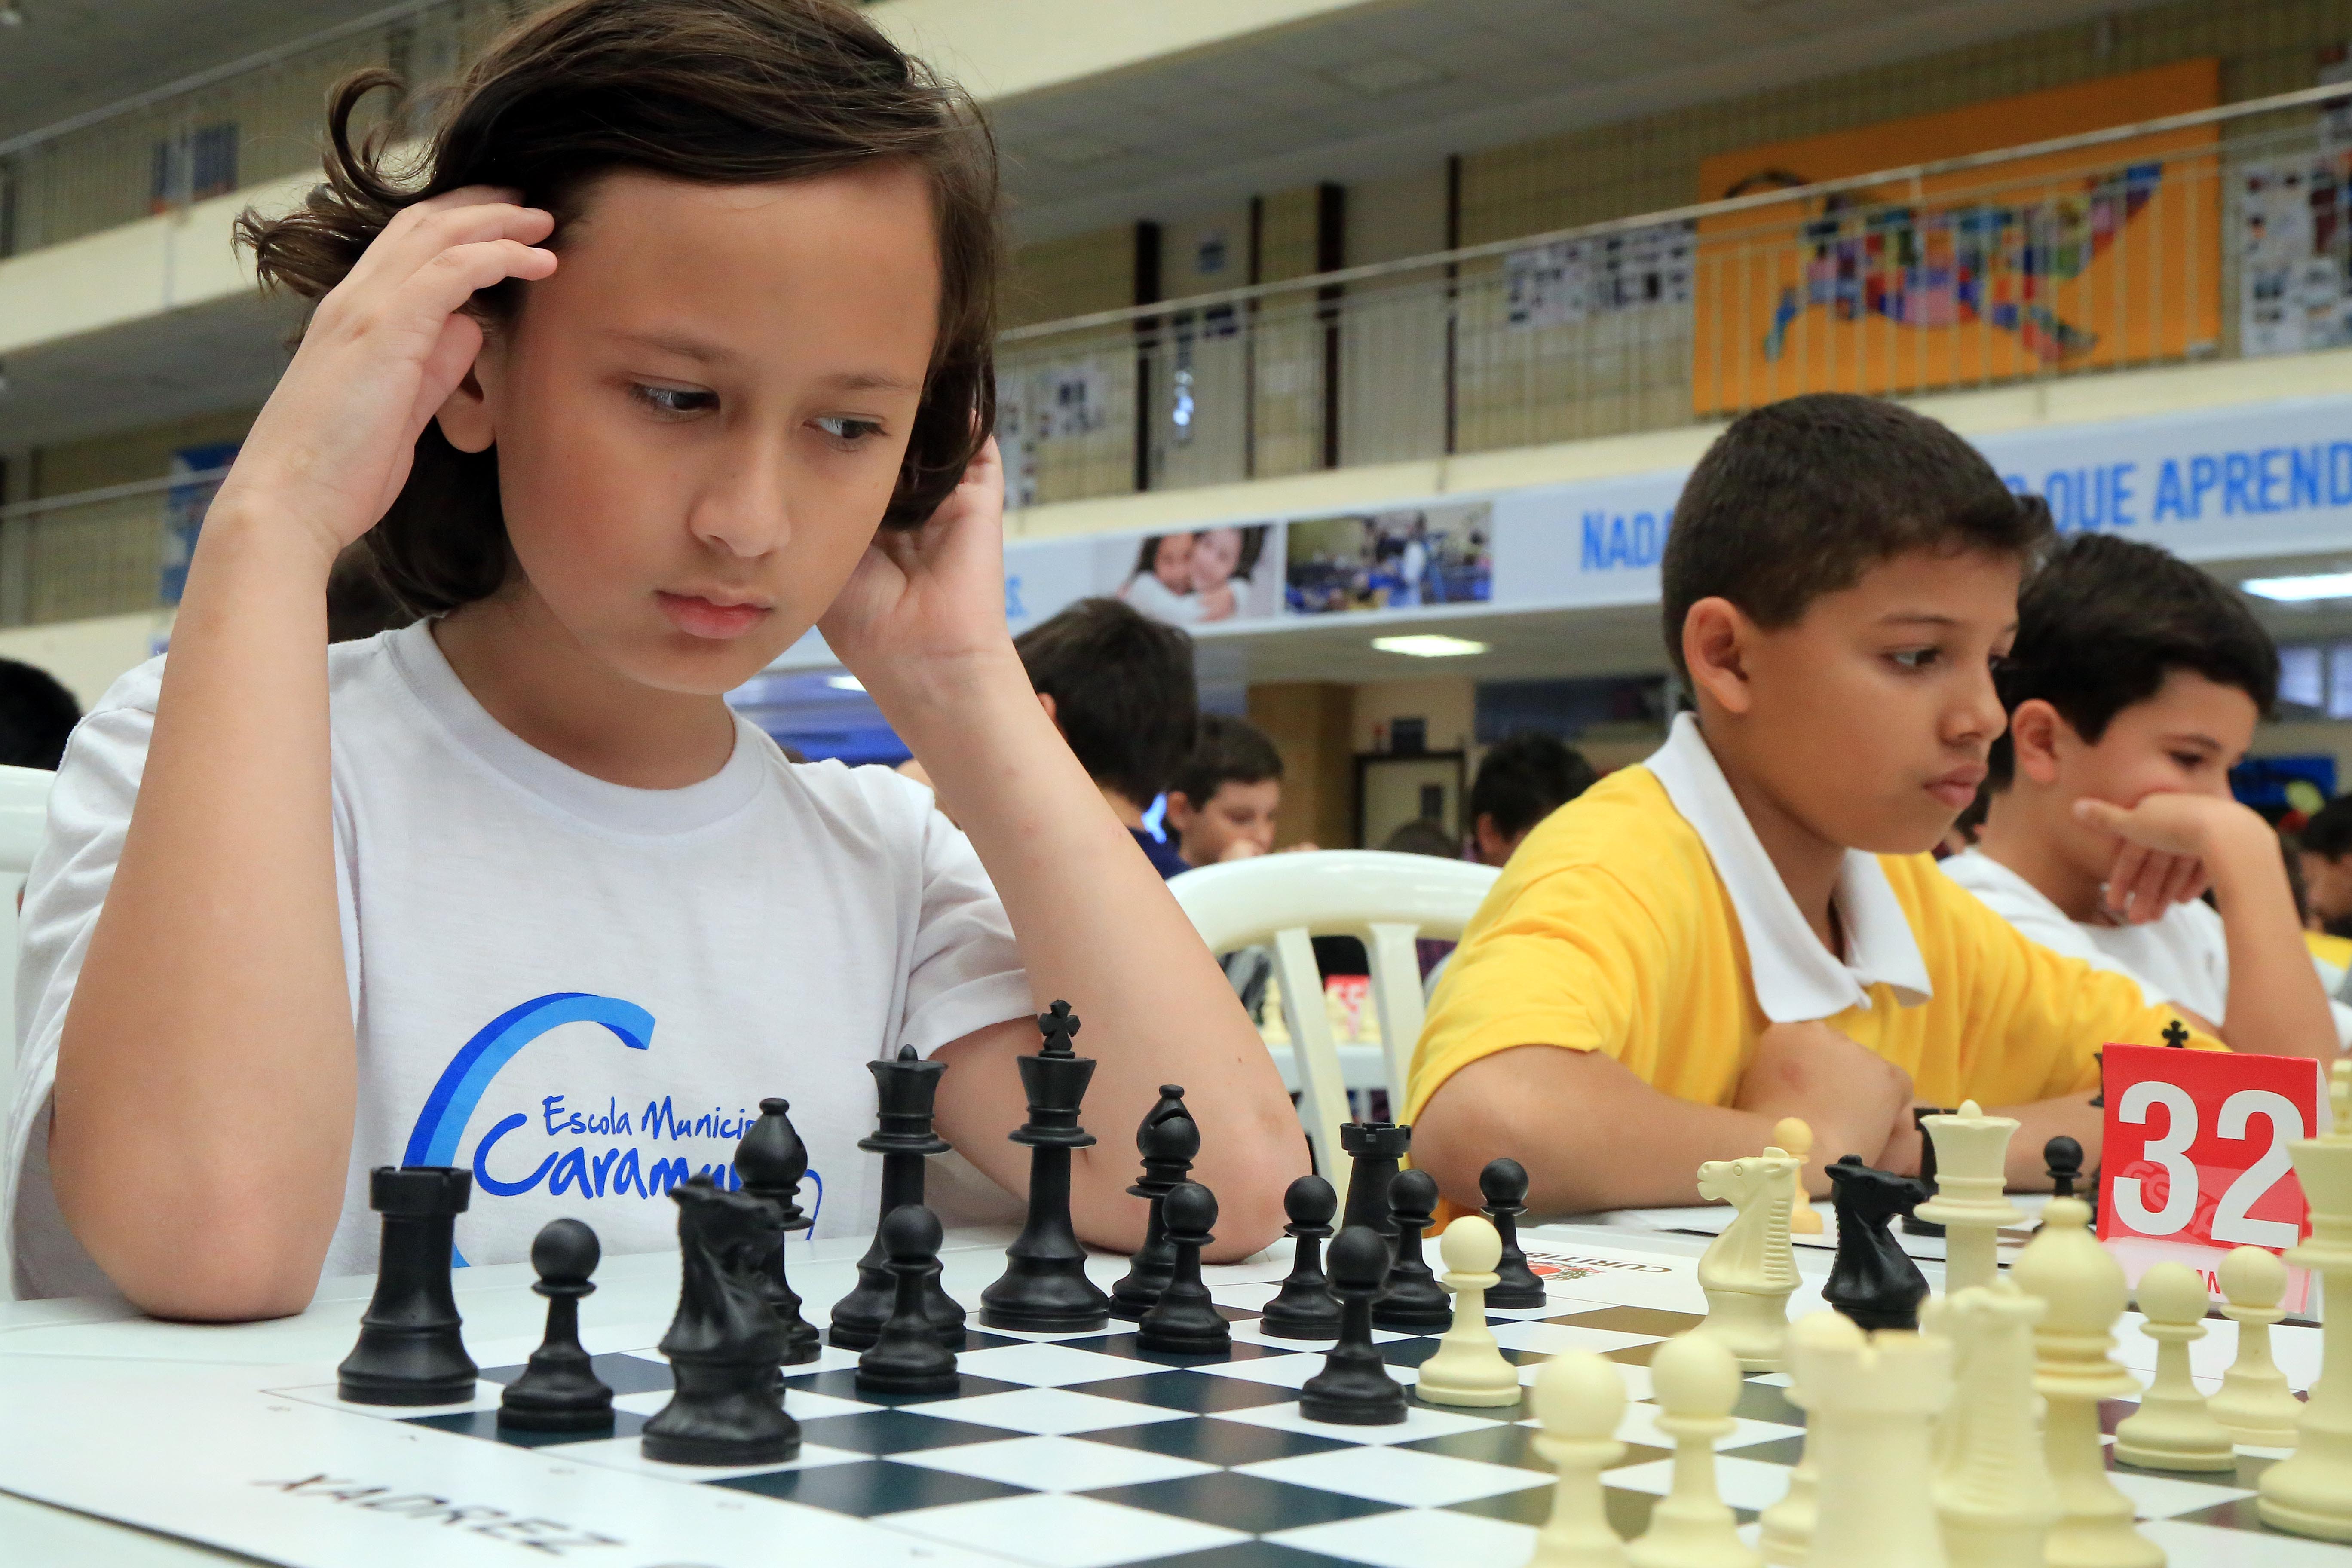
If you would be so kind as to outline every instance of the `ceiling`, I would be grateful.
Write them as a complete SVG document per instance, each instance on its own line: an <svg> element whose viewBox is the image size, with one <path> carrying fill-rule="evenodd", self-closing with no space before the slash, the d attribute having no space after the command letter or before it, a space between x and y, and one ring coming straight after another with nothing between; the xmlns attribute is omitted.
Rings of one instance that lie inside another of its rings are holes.
<svg viewBox="0 0 2352 1568"><path fill-rule="evenodd" d="M993 103L1017 233L1028 240L1142 218L1175 219L1256 194L1316 182L1384 177L1432 165L1448 153L1500 145L1948 49L2147 4L2149 0L1388 0L1242 38L1233 44Z"/></svg>
<svg viewBox="0 0 2352 1568"><path fill-rule="evenodd" d="M0 140L40 127L386 7L386 0L13 0L25 23L18 26L0 26Z"/></svg>

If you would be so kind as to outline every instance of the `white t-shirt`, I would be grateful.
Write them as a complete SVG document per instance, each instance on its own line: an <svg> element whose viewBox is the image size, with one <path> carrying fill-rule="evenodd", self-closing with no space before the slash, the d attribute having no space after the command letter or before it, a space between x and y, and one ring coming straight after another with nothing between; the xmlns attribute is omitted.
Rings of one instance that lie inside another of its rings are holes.
<svg viewBox="0 0 2352 1568"><path fill-rule="evenodd" d="M358 1052L358 1112L342 1206L322 1275L373 1271L379 1227L367 1205L367 1172L383 1163L453 1164L475 1173L473 1201L456 1226L462 1258L482 1264L523 1260L540 1226L561 1215L587 1220L613 1255L674 1246L677 1210L661 1194L691 1173L729 1171L733 1148L764 1096L784 1096L812 1159L800 1200L822 1237L860 1234L876 1220L880 1160L854 1147L876 1121L875 1085L864 1064L911 1043L920 1054L1033 1008L1005 913L972 848L921 787L882 768L789 763L768 736L740 719L733 753L716 776L679 790L629 789L580 773L508 732L467 693L422 625L328 650L338 892ZM20 1053L0 1200L12 1226L18 1295L109 1294L112 1289L62 1225L50 1184L46 1142L58 1038L78 973L123 841L153 721L162 659L123 676L77 731L52 793L47 838L28 879L17 998Z"/></svg>
<svg viewBox="0 0 2352 1568"><path fill-rule="evenodd" d="M2171 1002L2192 1010L2217 1026L2224 1023L2229 984L2228 944L2221 915L2200 900L2173 905L2158 921L2114 927L2076 922L2019 873L1973 848L1941 861L1942 870L2029 938L2048 948L2137 981L2150 1006ZM2352 1009L2331 1002L2340 1043L2352 1040Z"/></svg>
<svg viewBox="0 0 2352 1568"><path fill-rule="evenodd" d="M1151 572L1140 572L1133 574L1119 595L1139 613L1160 621L1180 626L1198 623L1202 617L1202 606L1199 594L1189 592L1181 595L1169 588Z"/></svg>

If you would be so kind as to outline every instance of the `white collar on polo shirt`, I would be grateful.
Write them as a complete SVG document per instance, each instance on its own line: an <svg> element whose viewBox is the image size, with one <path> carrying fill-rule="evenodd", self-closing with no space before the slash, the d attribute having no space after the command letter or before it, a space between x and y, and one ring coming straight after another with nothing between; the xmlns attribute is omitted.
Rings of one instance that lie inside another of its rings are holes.
<svg viewBox="0 0 2352 1568"><path fill-rule="evenodd" d="M1832 896L1849 951L1844 960L1831 952L1814 934L1769 857L1707 745L1694 714L1677 715L1666 743L1643 764L1660 781L1672 805L1698 835L1727 890L1744 937L1759 1007L1773 1023L1819 1020L1872 1003L1866 986L1883 981L1904 1006L1929 1001L1933 988L1907 918L1875 856L1848 849Z"/></svg>

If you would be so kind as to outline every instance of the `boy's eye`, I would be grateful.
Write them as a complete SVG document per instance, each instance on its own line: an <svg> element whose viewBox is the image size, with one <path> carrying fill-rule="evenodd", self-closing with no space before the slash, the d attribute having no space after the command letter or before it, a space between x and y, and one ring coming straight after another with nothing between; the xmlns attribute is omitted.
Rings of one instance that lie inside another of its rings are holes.
<svg viewBox="0 0 2352 1568"><path fill-rule="evenodd" d="M1934 663L1939 651L1931 647L1924 648L1896 650L1887 657L1900 668L1908 670L1922 669Z"/></svg>
<svg viewBox="0 0 2352 1568"><path fill-rule="evenodd" d="M814 422L827 436L845 445L856 445L882 433L879 421L847 416L824 416Z"/></svg>
<svg viewBox="0 0 2352 1568"><path fill-rule="evenodd" d="M2175 763L2185 771L2193 772L2202 766L2206 759L2198 753L2175 752L2170 755Z"/></svg>
<svg viewBox="0 0 2352 1568"><path fill-rule="evenodd" d="M657 413L676 416L701 412L716 405L716 395L696 389L634 384L631 395Z"/></svg>

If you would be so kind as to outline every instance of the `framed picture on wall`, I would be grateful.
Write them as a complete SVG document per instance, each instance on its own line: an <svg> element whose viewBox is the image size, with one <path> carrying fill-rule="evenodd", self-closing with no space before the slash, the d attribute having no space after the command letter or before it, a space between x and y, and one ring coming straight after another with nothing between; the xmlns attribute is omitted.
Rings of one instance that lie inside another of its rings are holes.
<svg viewBox="0 0 2352 1568"><path fill-rule="evenodd" d="M1432 823L1459 845L1463 829L1462 813L1466 771L1465 752L1458 750L1402 754L1392 752L1360 754L1355 759L1356 846L1381 849L1401 827L1416 821Z"/></svg>

